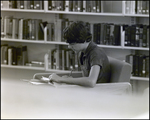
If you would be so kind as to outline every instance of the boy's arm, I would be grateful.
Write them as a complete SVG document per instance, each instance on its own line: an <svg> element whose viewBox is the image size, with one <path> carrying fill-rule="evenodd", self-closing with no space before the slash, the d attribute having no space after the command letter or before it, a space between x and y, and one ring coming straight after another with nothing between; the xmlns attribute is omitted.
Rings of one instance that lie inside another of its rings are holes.
<svg viewBox="0 0 150 120"><path fill-rule="evenodd" d="M66 83L71 84L82 85L80 86L94 87L96 84L98 77L100 69L100 66L99 65L96 65L92 66L88 77L82 77L74 78L70 77L66 78L58 76L56 73L54 73L50 76L52 81Z"/></svg>

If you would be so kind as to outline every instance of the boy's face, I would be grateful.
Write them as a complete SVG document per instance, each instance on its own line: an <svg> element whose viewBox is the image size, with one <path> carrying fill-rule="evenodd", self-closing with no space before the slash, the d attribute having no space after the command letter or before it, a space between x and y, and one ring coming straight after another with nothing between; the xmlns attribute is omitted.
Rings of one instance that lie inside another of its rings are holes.
<svg viewBox="0 0 150 120"><path fill-rule="evenodd" d="M70 44L69 44L68 48L69 48L78 53L79 52L83 50L84 48L84 43L72 43Z"/></svg>

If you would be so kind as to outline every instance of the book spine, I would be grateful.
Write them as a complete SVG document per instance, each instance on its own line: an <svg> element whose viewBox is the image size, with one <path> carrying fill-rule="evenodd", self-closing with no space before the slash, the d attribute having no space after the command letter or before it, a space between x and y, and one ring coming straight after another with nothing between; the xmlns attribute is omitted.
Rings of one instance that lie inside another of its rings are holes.
<svg viewBox="0 0 150 120"><path fill-rule="evenodd" d="M143 43L143 25L140 25L139 31L140 31L139 39L140 39L139 43L139 47L142 47Z"/></svg>
<svg viewBox="0 0 150 120"><path fill-rule="evenodd" d="M97 36L97 44L100 44L100 37L101 29L101 25L102 24L98 23L98 27Z"/></svg>
<svg viewBox="0 0 150 120"><path fill-rule="evenodd" d="M4 16L1 16L1 37L4 38Z"/></svg>
<svg viewBox="0 0 150 120"><path fill-rule="evenodd" d="M24 1L22 1L20 0L20 9L24 9Z"/></svg>
<svg viewBox="0 0 150 120"><path fill-rule="evenodd" d="M66 57L65 50L62 50L62 70L66 70L66 66L65 68L66 65L65 64L66 59L65 55Z"/></svg>
<svg viewBox="0 0 150 120"><path fill-rule="evenodd" d="M100 13L101 11L101 1L99 0L97 1L96 2L96 6L97 4L96 8L96 12Z"/></svg>
<svg viewBox="0 0 150 120"><path fill-rule="evenodd" d="M48 53L48 69L52 69L52 52L49 48Z"/></svg>
<svg viewBox="0 0 150 120"><path fill-rule="evenodd" d="M30 9L34 9L34 1L30 1Z"/></svg>
<svg viewBox="0 0 150 120"><path fill-rule="evenodd" d="M143 25L143 38L142 47L147 47L147 26L145 25Z"/></svg>
<svg viewBox="0 0 150 120"><path fill-rule="evenodd" d="M136 25L135 40L135 46L138 47L139 47L139 42L140 44L139 40L140 42L139 35L140 37L139 25Z"/></svg>
<svg viewBox="0 0 150 120"><path fill-rule="evenodd" d="M145 1L147 2L146 5L146 14L149 14L149 1Z"/></svg>
<svg viewBox="0 0 150 120"><path fill-rule="evenodd" d="M23 19L21 19L23 18L19 19L19 39L22 39L23 37Z"/></svg>
<svg viewBox="0 0 150 120"><path fill-rule="evenodd" d="M86 12L86 0L83 0L83 12Z"/></svg>
<svg viewBox="0 0 150 120"><path fill-rule="evenodd" d="M12 50L12 55L13 53L12 60L12 65L17 65L17 52L16 47L13 47Z"/></svg>
<svg viewBox="0 0 150 120"><path fill-rule="evenodd" d="M144 72L143 67L143 55L141 53L139 56L139 60L138 63L139 61L138 66L138 76L141 77L143 76L143 73L141 72Z"/></svg>
<svg viewBox="0 0 150 120"><path fill-rule="evenodd" d="M17 9L20 9L20 1L17 1Z"/></svg>
<svg viewBox="0 0 150 120"><path fill-rule="evenodd" d="M2 58L4 58L2 63L4 64L8 64L8 46L4 46L4 47L3 51L4 49L3 54L4 57Z"/></svg>
<svg viewBox="0 0 150 120"><path fill-rule="evenodd" d="M133 55L133 62L134 60L133 65L133 76L139 76L139 64L138 66L139 62L139 55L135 55L137 54Z"/></svg>
<svg viewBox="0 0 150 120"><path fill-rule="evenodd" d="M31 40L35 40L36 39L35 34L35 19L31 19L31 24L32 28L30 29L32 29L31 36Z"/></svg>
<svg viewBox="0 0 150 120"><path fill-rule="evenodd" d="M110 24L110 45L113 45L114 37L114 24Z"/></svg>
<svg viewBox="0 0 150 120"><path fill-rule="evenodd" d="M147 4L146 6L147 2L146 1L142 1L142 14L146 14L146 8Z"/></svg>
<svg viewBox="0 0 150 120"><path fill-rule="evenodd" d="M17 47L17 65L23 65L22 60L23 62L22 57L22 46L18 46L20 47Z"/></svg>
<svg viewBox="0 0 150 120"><path fill-rule="evenodd" d="M1 1L2 3L1 7L2 5L2 9L3 8L9 9L9 1Z"/></svg>
<svg viewBox="0 0 150 120"><path fill-rule="evenodd" d="M73 0L69 0L69 11L73 11Z"/></svg>
<svg viewBox="0 0 150 120"><path fill-rule="evenodd" d="M8 49L8 65L12 65L12 48L10 46Z"/></svg>
<svg viewBox="0 0 150 120"><path fill-rule="evenodd" d="M13 28L12 35L13 40L14 39L18 39L18 31L19 33L18 29L19 25L19 20L17 18L13 18L13 23L12 30Z"/></svg>
<svg viewBox="0 0 150 120"><path fill-rule="evenodd" d="M145 64L146 68L146 77L149 77L149 56L146 56L146 62L145 60L146 64L145 62L146 66Z"/></svg>
<svg viewBox="0 0 150 120"><path fill-rule="evenodd" d="M66 70L69 70L70 62L70 60L68 59L70 59L69 55L69 51L67 49L66 54Z"/></svg>
<svg viewBox="0 0 150 120"><path fill-rule="evenodd" d="M130 7L131 1L125 1L125 10L126 14L130 14Z"/></svg>
<svg viewBox="0 0 150 120"><path fill-rule="evenodd" d="M147 47L149 47L149 24L147 27Z"/></svg>
<svg viewBox="0 0 150 120"><path fill-rule="evenodd" d="M26 63L28 63L27 50L27 46L22 46L22 65L26 65Z"/></svg>
<svg viewBox="0 0 150 120"><path fill-rule="evenodd" d="M28 19L24 19L23 22L23 39L28 39Z"/></svg>
<svg viewBox="0 0 150 120"><path fill-rule="evenodd" d="M28 9L27 2L28 1L24 0L24 9Z"/></svg>
<svg viewBox="0 0 150 120"><path fill-rule="evenodd" d="M135 36L136 28L133 24L131 27L131 35L130 33L131 37L131 46L135 46Z"/></svg>
<svg viewBox="0 0 150 120"><path fill-rule="evenodd" d="M146 57L147 56L143 55L143 59L142 64L143 62L142 68L142 72L141 70L142 74L141 77L146 77ZM141 66L140 65L140 67L141 67Z"/></svg>
<svg viewBox="0 0 150 120"><path fill-rule="evenodd" d="M52 10L52 1L48 1L48 10Z"/></svg>

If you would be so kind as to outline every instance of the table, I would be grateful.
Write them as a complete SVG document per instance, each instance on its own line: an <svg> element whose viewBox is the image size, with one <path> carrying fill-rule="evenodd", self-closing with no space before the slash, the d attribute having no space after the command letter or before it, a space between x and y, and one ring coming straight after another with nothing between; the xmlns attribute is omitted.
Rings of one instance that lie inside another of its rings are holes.
<svg viewBox="0 0 150 120"><path fill-rule="evenodd" d="M93 88L82 87L75 85L66 85L58 87L54 87L47 84L39 85L33 85L23 81L19 79L1 79L1 119L7 118L8 119L14 118L25 119L32 118L36 119L40 118L59 119L64 118L62 119L85 118L99 118L97 119L104 118L134 118L146 113L146 118L150 118L148 113L149 109L149 98L147 94L142 96L133 96L130 94L126 94L127 92L119 92L120 87L116 88L115 85L108 85L106 88L105 85L97 85Z"/></svg>

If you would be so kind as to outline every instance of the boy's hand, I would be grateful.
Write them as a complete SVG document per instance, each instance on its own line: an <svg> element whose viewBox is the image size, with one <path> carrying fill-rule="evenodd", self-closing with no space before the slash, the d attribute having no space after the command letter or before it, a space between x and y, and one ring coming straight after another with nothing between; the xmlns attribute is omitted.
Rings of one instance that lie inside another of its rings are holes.
<svg viewBox="0 0 150 120"><path fill-rule="evenodd" d="M57 73L52 73L49 77L50 81L59 82L60 82L61 77L56 74Z"/></svg>

